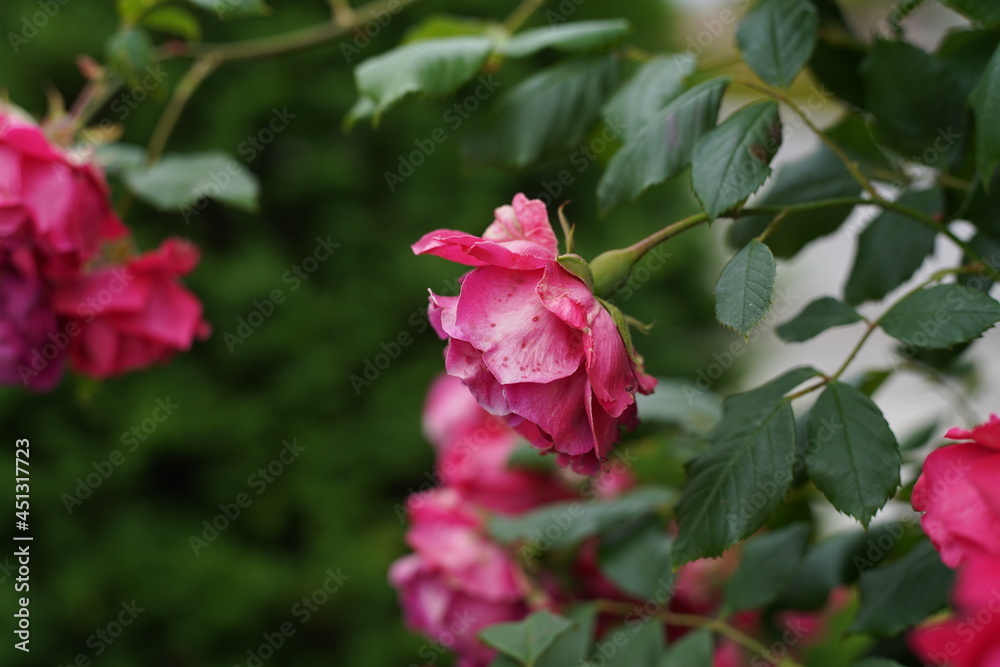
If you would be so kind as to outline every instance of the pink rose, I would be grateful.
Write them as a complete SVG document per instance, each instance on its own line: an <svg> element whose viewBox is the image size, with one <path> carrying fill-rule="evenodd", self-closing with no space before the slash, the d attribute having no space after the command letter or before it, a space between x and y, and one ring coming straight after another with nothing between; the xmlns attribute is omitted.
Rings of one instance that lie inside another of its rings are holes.
<svg viewBox="0 0 1000 667"><path fill-rule="evenodd" d="M924 512L921 522L924 530L940 553L944 563L955 568L977 553L984 553L1000 557L1000 486L997 482L1000 477L1000 418L993 414L987 423L970 430L956 428L947 432L946 438L973 440L938 448L927 457L921 474L914 487L911 500L914 510Z"/></svg>
<svg viewBox="0 0 1000 667"><path fill-rule="evenodd" d="M199 259L198 249L188 242L169 238L158 249L130 259L124 266L100 268L57 285L55 305L57 311L79 325L81 332L72 339L70 347L71 359L75 369L92 377L103 378L148 366L169 359L175 352L189 349L194 338L207 336L209 328L202 318L202 308L199 300L179 284L178 277L192 271Z"/></svg>
<svg viewBox="0 0 1000 667"><path fill-rule="evenodd" d="M438 451L438 473L442 483L455 489L466 499L487 509L505 514L518 514L543 504L569 498L573 495L561 479L547 472L511 468L507 463L521 439L510 427L481 408L460 379L443 374L431 386L424 412L424 430Z"/></svg>
<svg viewBox="0 0 1000 667"><path fill-rule="evenodd" d="M13 252L0 252L0 384L24 384L34 390L49 390L57 384L62 374L64 350L48 336L58 330L57 316L51 306L49 290L37 274L33 258L24 247Z"/></svg>
<svg viewBox="0 0 1000 667"><path fill-rule="evenodd" d="M123 236L126 230L111 208L108 188L100 171L90 163L79 164L49 142L39 127L19 117L0 110L0 238L10 245L29 244L38 252L43 271L48 277L72 276L95 254L101 242Z"/></svg>
<svg viewBox="0 0 1000 667"><path fill-rule="evenodd" d="M996 555L971 554L959 571L953 594L953 600L958 616L944 621L921 626L910 633L909 642L912 649L925 663L955 667L995 667L1000 665L1000 559Z"/></svg>
<svg viewBox="0 0 1000 667"><path fill-rule="evenodd" d="M495 219L481 238L463 232L444 229L429 233L411 247L416 254L432 254L475 268L463 277L459 297L430 296L429 318L440 336L449 340L445 355L447 373L463 380L486 411L503 418L538 447L559 453L559 463L587 473L596 471L618 439L618 426L630 428L636 424L635 392L651 393L656 381L643 373L640 361L630 355L610 314L593 295L586 283L557 263L557 243L543 203L517 194L512 205L496 208Z"/></svg>
<svg viewBox="0 0 1000 667"><path fill-rule="evenodd" d="M456 652L461 667L486 667L496 654L477 638L478 631L497 623L521 620L528 612L527 597L529 593L526 577L513 560L486 536L483 518L453 489L437 489L410 498L408 505L413 520L406 539L416 552L396 561L390 568L389 580L398 590L406 621L410 627Z"/></svg>

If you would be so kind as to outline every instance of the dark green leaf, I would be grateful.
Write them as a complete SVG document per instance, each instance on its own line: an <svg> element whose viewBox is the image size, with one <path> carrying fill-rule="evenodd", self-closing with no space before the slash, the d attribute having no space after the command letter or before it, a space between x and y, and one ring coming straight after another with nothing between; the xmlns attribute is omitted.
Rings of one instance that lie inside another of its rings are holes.
<svg viewBox="0 0 1000 667"><path fill-rule="evenodd" d="M803 342L831 328L852 324L863 319L853 308L832 297L821 297L808 304L795 318L777 327L775 332L784 340L790 342Z"/></svg>
<svg viewBox="0 0 1000 667"><path fill-rule="evenodd" d="M892 183L903 182L905 176L874 140L868 122L856 113L848 113L834 126L826 130L826 134L847 153L849 157L858 162L862 169L877 180L888 181Z"/></svg>
<svg viewBox="0 0 1000 667"><path fill-rule="evenodd" d="M737 253L723 269L715 289L716 301L716 316L719 322L746 337L766 314L771 305L776 271L775 260L769 248L759 241L754 240Z"/></svg>
<svg viewBox="0 0 1000 667"><path fill-rule="evenodd" d="M815 7L806 0L763 0L740 23L736 32L736 39L745 61L761 79L775 86L787 88L809 60L816 43L819 19Z"/></svg>
<svg viewBox="0 0 1000 667"><path fill-rule="evenodd" d="M624 625L609 631L595 647L593 661L585 663L583 667L656 667L665 648L665 642L662 622L655 619L643 623Z"/></svg>
<svg viewBox="0 0 1000 667"><path fill-rule="evenodd" d="M525 57L547 48L568 52L586 51L604 47L622 38L629 30L629 22L623 19L574 22L529 30L511 37L500 45L498 52L509 57Z"/></svg>
<svg viewBox="0 0 1000 667"><path fill-rule="evenodd" d="M730 82L728 78L719 78L702 83L679 96L653 117L644 128L612 157L598 187L598 199L601 210L605 212L620 204L634 199L647 188L675 176L689 164L694 147L701 136L715 125L723 92Z"/></svg>
<svg viewBox="0 0 1000 667"><path fill-rule="evenodd" d="M858 196L861 188L835 154L824 146L804 159L779 168L770 184L759 198L751 203L755 206L783 206L830 198ZM850 205L787 215L779 229L768 237L768 245L777 257L790 257L810 242L836 230L854 208ZM769 214L739 217L728 231L727 242L736 247L742 247L761 234L774 216Z"/></svg>
<svg viewBox="0 0 1000 667"><path fill-rule="evenodd" d="M495 107L486 123L466 145L464 151L467 161L474 165L523 166L559 151L579 145L597 120L599 110L618 81L620 66L616 59L602 56L565 62L537 73L517 85Z"/></svg>
<svg viewBox="0 0 1000 667"><path fill-rule="evenodd" d="M1000 24L1000 6L992 0L941 0L943 4L949 7L973 20L986 25L996 25Z"/></svg>
<svg viewBox="0 0 1000 667"><path fill-rule="evenodd" d="M151 167L144 166L124 173L124 180L128 188L137 196L163 210L179 210L204 198L215 199L228 205L250 211L256 210L259 187L257 179L243 164L221 151L208 151L199 153L166 155Z"/></svg>
<svg viewBox="0 0 1000 667"><path fill-rule="evenodd" d="M473 77L484 65L495 44L490 38L473 36L435 39L406 44L388 52L364 61L355 69L355 78L360 97L370 99L374 107L372 113L377 123L381 114L408 94L415 93L437 96L449 94Z"/></svg>
<svg viewBox="0 0 1000 667"><path fill-rule="evenodd" d="M945 66L957 82L961 97L968 98L983 74L1000 41L1000 32L994 29L988 30L971 30L966 27L951 31L943 39L935 55Z"/></svg>
<svg viewBox="0 0 1000 667"><path fill-rule="evenodd" d="M710 440L719 441L727 438L732 434L740 432L744 427L746 422L758 420L765 416L783 396L804 382L819 375L818 371L811 367L806 366L792 369L756 388L728 396L723 403L723 417L709 435Z"/></svg>
<svg viewBox="0 0 1000 667"><path fill-rule="evenodd" d="M224 19L235 17L260 16L270 13L271 9L263 0L187 0L192 4L215 13L219 18Z"/></svg>
<svg viewBox="0 0 1000 667"><path fill-rule="evenodd" d="M488 645L517 660L526 667L535 667L539 660L558 638L571 630L574 626L574 622L543 610L536 612L519 622L495 624L479 632L479 637Z"/></svg>
<svg viewBox="0 0 1000 667"><path fill-rule="evenodd" d="M922 348L943 348L973 340L1000 320L1000 304L984 293L956 284L946 284L923 289L907 297L895 305L882 317L880 324L886 333L911 346Z"/></svg>
<svg viewBox="0 0 1000 667"><path fill-rule="evenodd" d="M1000 164L1000 130L997 120L1000 115L1000 48L998 48L987 65L982 77L971 94L970 100L976 119L976 161L985 181L989 181L997 164Z"/></svg>
<svg viewBox="0 0 1000 667"><path fill-rule="evenodd" d="M810 108L816 108L812 102L815 96L815 105L823 104L830 99L831 93L851 105L860 109L866 109L864 85L859 73L860 67L866 54L863 42L855 37L835 0L818 0L816 4L820 15L819 37L809 62L809 69L820 85L812 89L810 100Z"/></svg>
<svg viewBox="0 0 1000 667"><path fill-rule="evenodd" d="M679 640L671 645L659 662L658 667L712 667L712 661L713 639L710 630L697 630L687 634Z"/></svg>
<svg viewBox="0 0 1000 667"><path fill-rule="evenodd" d="M490 523L490 533L501 543L527 541L526 547L536 556L549 549L567 549L575 546L588 537L599 533L626 520L632 520L651 515L674 499L674 491L660 487L646 486L613 500L601 501L568 501L550 504L515 517L493 517Z"/></svg>
<svg viewBox="0 0 1000 667"><path fill-rule="evenodd" d="M109 37L105 43L105 51L110 65L127 81L133 84L137 82L146 69L153 61L153 44L146 30L138 27L128 27L120 30Z"/></svg>
<svg viewBox="0 0 1000 667"><path fill-rule="evenodd" d="M655 521L643 526L620 539L612 541L606 537L601 542L599 553L600 566L603 573L623 592L640 599L652 598L659 592L669 594L671 590L672 574L672 563L670 557L671 540L660 522Z"/></svg>
<svg viewBox="0 0 1000 667"><path fill-rule="evenodd" d="M943 164L955 156L961 148L960 137L965 133L965 101L959 94L958 82L941 62L923 50L904 42L878 41L872 48L862 67L868 107L874 116L876 134L887 143L906 157L931 165Z"/></svg>
<svg viewBox="0 0 1000 667"><path fill-rule="evenodd" d="M855 260L844 290L845 299L848 303L856 304L869 300L880 300L911 277L934 249L937 232L904 215L893 210L887 210L874 219L860 235ZM898 203L931 216L941 213L944 204L942 191L938 188L908 192L899 197Z"/></svg>
<svg viewBox="0 0 1000 667"><path fill-rule="evenodd" d="M694 71L696 61L688 56L676 54L657 56L643 65L629 81L611 98L602 111L602 116L610 126L622 128L625 140L630 141L664 108L683 91L684 79Z"/></svg>
<svg viewBox="0 0 1000 667"><path fill-rule="evenodd" d="M954 577L954 572L942 563L938 554L929 540L923 540L904 557L886 566L871 570L862 575L859 583L861 606L849 630L883 636L893 636L923 620L946 605Z"/></svg>
<svg viewBox="0 0 1000 667"><path fill-rule="evenodd" d="M683 493L675 509L679 530L672 552L675 564L679 565L700 558L718 556L726 549L759 529L784 497L793 479L792 472L796 441L794 417L789 400L779 399L767 414L757 419L735 423L723 431L726 436L686 464L687 480Z"/></svg>
<svg viewBox="0 0 1000 667"><path fill-rule="evenodd" d="M559 636L550 648L543 655L537 663L538 667L565 667L569 665L578 665L586 659L593 641L597 616L597 607L591 603L572 608L565 616L575 624L571 630Z"/></svg>
<svg viewBox="0 0 1000 667"><path fill-rule="evenodd" d="M891 497L899 486L901 461L896 440L878 407L859 390L838 381L827 386L810 413L809 422L809 439L805 454L805 460L809 475L835 508L857 519L866 526L872 517Z"/></svg>
<svg viewBox="0 0 1000 667"><path fill-rule="evenodd" d="M739 566L726 584L725 609L730 613L749 609L765 607L775 599L801 559L812 530L808 524L798 523L751 538L744 545Z"/></svg>
<svg viewBox="0 0 1000 667"><path fill-rule="evenodd" d="M701 138L693 150L691 177L693 190L709 219L713 220L726 211L743 202L761 186L771 173L769 165L781 144L782 132L777 102L765 101L750 105L739 110Z"/></svg>

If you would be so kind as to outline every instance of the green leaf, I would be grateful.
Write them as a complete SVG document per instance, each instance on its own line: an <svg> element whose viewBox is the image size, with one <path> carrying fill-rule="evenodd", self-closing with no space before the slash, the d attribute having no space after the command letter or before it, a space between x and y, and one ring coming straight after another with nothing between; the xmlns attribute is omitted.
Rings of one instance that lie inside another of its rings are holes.
<svg viewBox="0 0 1000 667"><path fill-rule="evenodd" d="M723 403L723 417L708 436L713 441L719 441L727 438L732 434L741 432L747 422L758 420L768 413L783 396L804 382L819 375L815 368L805 366L792 369L756 388L728 396Z"/></svg>
<svg viewBox="0 0 1000 667"><path fill-rule="evenodd" d="M152 8L158 4L161 0L117 0L116 5L116 10L124 26L131 26L139 22L143 15Z"/></svg>
<svg viewBox="0 0 1000 667"><path fill-rule="evenodd" d="M480 71L495 45L492 39L485 37L455 37L422 41L403 45L381 55L365 60L355 69L355 79L360 96L371 100L374 107L372 113L377 123L381 114L407 95L413 93L420 93L432 96L442 96L453 92Z"/></svg>
<svg viewBox="0 0 1000 667"><path fill-rule="evenodd" d="M861 604L850 631L883 636L894 636L926 618L946 605L954 578L954 572L942 563L938 554L929 540L923 540L904 557L886 566L870 570L863 574L859 583Z"/></svg>
<svg viewBox="0 0 1000 667"><path fill-rule="evenodd" d="M488 645L517 660L526 667L535 667L539 660L560 636L570 631L575 624L571 621L544 610L536 612L519 622L495 624L479 632L479 637Z"/></svg>
<svg viewBox="0 0 1000 667"><path fill-rule="evenodd" d="M942 4L947 6L971 19L985 25L1000 25L1000 6L992 0L941 0Z"/></svg>
<svg viewBox="0 0 1000 667"><path fill-rule="evenodd" d="M784 206L830 198L858 196L861 188L835 154L823 146L805 158L779 168L767 189L751 205ZM777 257L790 257L812 241L836 230L854 208L850 205L787 215L779 229L768 237L768 245ZM740 217L729 229L727 240L733 247L742 247L763 232L774 216L770 214Z"/></svg>
<svg viewBox="0 0 1000 667"><path fill-rule="evenodd" d="M153 44L146 30L138 27L126 27L111 35L105 43L105 51L110 65L129 83L136 83L143 72L153 62Z"/></svg>
<svg viewBox="0 0 1000 667"><path fill-rule="evenodd" d="M262 16L270 13L271 9L263 0L187 0L191 4L213 12L221 19L240 17Z"/></svg>
<svg viewBox="0 0 1000 667"><path fill-rule="evenodd" d="M527 542L526 548L534 552L543 552L549 549L566 549L574 547L587 538L628 520L637 520L644 516L651 516L674 499L674 491L662 487L646 486L613 500L601 501L568 501L550 504L514 517L494 516L490 522L490 532L500 543ZM529 553L536 556L541 553Z"/></svg>
<svg viewBox="0 0 1000 667"><path fill-rule="evenodd" d="M689 633L671 645L659 662L658 667L712 667L713 638L710 631L702 629Z"/></svg>
<svg viewBox="0 0 1000 667"><path fill-rule="evenodd" d="M819 38L809 63L810 72L822 86L818 90L814 88L814 93L819 92L823 97L817 102L823 104L827 98L823 90L827 90L850 105L860 109L866 108L863 83L859 75L860 65L866 53L866 47L857 48L867 40L858 39L836 0L815 0L820 19Z"/></svg>
<svg viewBox="0 0 1000 667"><path fill-rule="evenodd" d="M144 166L124 173L124 181L130 191L142 199L163 210L179 210L204 198L214 199L234 207L250 211L256 210L259 187L256 177L242 163L219 150L199 153L166 155L151 167Z"/></svg>
<svg viewBox="0 0 1000 667"><path fill-rule="evenodd" d="M877 406L859 390L839 382L832 382L827 386L811 411L809 418L809 439L805 455L806 466L811 478L836 509L857 519L866 527L872 517L891 497L899 486L901 461L896 439Z"/></svg>
<svg viewBox="0 0 1000 667"><path fill-rule="evenodd" d="M1000 31L993 29L971 30L966 28L954 30L946 34L937 50L935 55L945 66L957 82L962 97L967 99L983 75L1000 42Z"/></svg>
<svg viewBox="0 0 1000 667"><path fill-rule="evenodd" d="M703 392L692 388L689 383L659 377L655 393L649 395L637 394L636 398L638 413L642 415L644 422L654 421L676 424L691 432L698 433L705 433L719 420L721 413L719 397L709 392ZM537 456L537 450L534 450L535 458L546 458Z"/></svg>
<svg viewBox="0 0 1000 667"><path fill-rule="evenodd" d="M662 622L655 619L638 624L634 623L620 626L606 633L598 644L594 653L595 661L584 663L583 667L657 667L665 647L665 642Z"/></svg>
<svg viewBox="0 0 1000 667"><path fill-rule="evenodd" d="M793 319L777 327L776 332L781 339L790 342L804 342L831 328L852 324L864 319L853 308L832 297L821 297L811 302Z"/></svg>
<svg viewBox="0 0 1000 667"><path fill-rule="evenodd" d="M684 81L695 69L696 61L685 55L674 54L657 56L644 64L628 82L624 84L605 106L601 114L609 125L622 128L625 141L632 141L653 118L683 91Z"/></svg>
<svg viewBox="0 0 1000 667"><path fill-rule="evenodd" d="M146 158L146 149L142 146L125 143L114 143L97 146L96 158L107 174L118 174L140 168Z"/></svg>
<svg viewBox="0 0 1000 667"><path fill-rule="evenodd" d="M736 32L736 39L744 60L757 75L769 84L783 88L789 87L797 75L809 60L816 45L819 20L815 7L806 0L762 0L740 23Z"/></svg>
<svg viewBox="0 0 1000 667"><path fill-rule="evenodd" d="M857 113L847 113L836 125L826 130L827 136L843 149L849 157L858 162L861 168L878 181L904 182L905 176L875 141L868 122Z"/></svg>
<svg viewBox="0 0 1000 667"><path fill-rule="evenodd" d="M675 176L689 164L694 147L700 137L715 125L722 96L729 83L729 78L717 78L698 85L676 98L656 114L641 131L630 140L611 158L598 186L598 200L601 211L605 212L621 204L632 200L649 187Z"/></svg>
<svg viewBox="0 0 1000 667"><path fill-rule="evenodd" d="M772 172L769 165L781 144L782 132L777 101L763 101L742 108L700 139L693 150L691 177L693 190L710 221L744 201L760 187Z"/></svg>
<svg viewBox="0 0 1000 667"><path fill-rule="evenodd" d="M781 609L815 610L827 605L831 591L837 587L852 584L863 572L877 564L891 553L893 547L905 532L900 523L881 523L865 531L854 530L829 537L811 547L786 582L775 604Z"/></svg>
<svg viewBox="0 0 1000 667"><path fill-rule="evenodd" d="M574 627L569 631L559 636L553 644L542 656L538 662L538 667L564 667L568 665L578 665L586 659L593 641L597 616L597 609L595 604L579 605L567 612L566 617L574 623Z"/></svg>
<svg viewBox="0 0 1000 667"><path fill-rule="evenodd" d="M777 597L782 587L793 573L805 550L812 529L808 524L798 523L749 539L744 546L739 566L727 582L724 608L730 613L767 606Z"/></svg>
<svg viewBox="0 0 1000 667"><path fill-rule="evenodd" d="M725 431L726 436L686 464L687 481L675 511L679 529L672 551L675 564L679 565L699 558L719 556L726 549L759 529L784 497L791 484L796 441L794 417L789 400L780 399L764 417L735 424Z"/></svg>
<svg viewBox="0 0 1000 667"><path fill-rule="evenodd" d="M516 58L528 56L547 48L568 52L588 51L604 47L617 41L629 32L630 26L626 19L612 19L610 20L580 21L530 30L514 35L500 45L498 52L503 55Z"/></svg>
<svg viewBox="0 0 1000 667"><path fill-rule="evenodd" d="M502 30L502 25L494 21L446 14L435 14L423 20L408 30L402 41L403 44L433 39L470 36L488 35Z"/></svg>
<svg viewBox="0 0 1000 667"><path fill-rule="evenodd" d="M880 300L911 277L934 250L937 232L894 210L887 210L874 219L860 235L854 262L844 290L845 300L849 303L856 304L869 300ZM941 213L944 205L943 192L938 188L906 192L897 202L931 216Z"/></svg>
<svg viewBox="0 0 1000 667"><path fill-rule="evenodd" d="M622 591L640 599L652 598L659 592L667 596L671 591L672 573L672 563L670 557L671 540L660 521L653 521L619 539L613 540L606 534L602 540L599 551L599 561L602 572Z"/></svg>
<svg viewBox="0 0 1000 667"><path fill-rule="evenodd" d="M559 151L575 147L582 143L597 120L599 110L617 84L620 70L620 63L614 58L602 56L564 62L539 72L518 84L493 108L487 121L465 145L464 152L467 161L472 165L523 166Z"/></svg>
<svg viewBox="0 0 1000 667"><path fill-rule="evenodd" d="M1000 48L997 48L970 97L971 105L976 118L976 162L984 180L988 182L1000 160L1000 128L996 122L1000 111Z"/></svg>
<svg viewBox="0 0 1000 667"><path fill-rule="evenodd" d="M197 17L185 9L173 6L166 6L157 9L144 17L141 24L151 30L181 37L189 41L198 41L201 37L201 30Z"/></svg>
<svg viewBox="0 0 1000 667"><path fill-rule="evenodd" d="M880 320L880 326L891 336L909 345L921 348L945 348L975 339L1000 320L1000 304L984 293L956 284L946 284L923 289L905 298L890 309Z"/></svg>
<svg viewBox="0 0 1000 667"><path fill-rule="evenodd" d="M960 138L965 132L965 101L960 95L958 81L939 60L921 49L904 42L877 41L862 66L862 75L865 81L868 108L874 116L876 135L905 156L932 166L946 163L961 150Z"/></svg>
<svg viewBox="0 0 1000 667"><path fill-rule="evenodd" d="M715 289L716 301L716 317L720 323L746 337L764 317L771 305L776 271L775 260L769 248L759 241L753 240L735 255L723 269Z"/></svg>

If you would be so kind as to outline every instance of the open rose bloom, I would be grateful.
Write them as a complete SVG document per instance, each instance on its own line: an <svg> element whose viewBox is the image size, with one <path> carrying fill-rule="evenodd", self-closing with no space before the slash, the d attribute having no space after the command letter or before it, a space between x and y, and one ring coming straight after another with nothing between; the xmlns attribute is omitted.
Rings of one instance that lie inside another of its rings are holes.
<svg viewBox="0 0 1000 667"><path fill-rule="evenodd" d="M78 160L50 142L39 126L0 107L0 382L27 386L34 390L50 390L58 384L67 358L75 371L98 378L143 368L189 348L195 337L208 335L199 300L179 284L178 277L191 271L198 262L198 249L184 241L169 239L157 250L125 260L124 264L103 257L103 247L126 240L128 231L111 208L109 189L98 166Z"/></svg>
<svg viewBox="0 0 1000 667"><path fill-rule="evenodd" d="M560 463L587 474L597 470L619 438L619 427L632 428L636 423L635 393L651 393L656 381L643 372L641 360L628 349L612 316L583 280L558 263L557 241L543 203L517 194L512 205L496 209L495 218L482 237L446 229L430 232L412 246L415 254L431 254L475 268L463 277L458 297L430 295L430 319L439 335L448 341L445 356L447 373L463 380L482 407L503 419L537 447L558 453Z"/></svg>
<svg viewBox="0 0 1000 667"><path fill-rule="evenodd" d="M1000 667L1000 418L993 414L987 422L972 429L953 428L946 434L947 438L967 441L938 448L927 457L922 474L915 484L912 499L913 509L924 512L921 524L940 554L944 563L959 570L953 593L953 604L956 614L951 618L919 627L910 634L910 644L919 657L929 664L959 667Z"/></svg>

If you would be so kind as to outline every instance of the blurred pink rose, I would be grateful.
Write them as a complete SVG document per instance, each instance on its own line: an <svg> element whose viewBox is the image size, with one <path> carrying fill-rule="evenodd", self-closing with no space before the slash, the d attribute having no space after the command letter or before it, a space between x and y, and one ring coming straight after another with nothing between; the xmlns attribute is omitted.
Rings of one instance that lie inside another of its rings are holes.
<svg viewBox="0 0 1000 667"><path fill-rule="evenodd" d="M925 461L922 473L914 486L911 503L916 511L924 512L921 522L924 530L940 553L944 563L951 567L956 567L978 552L1000 557L1000 433L1000 418L993 414L987 423L970 430L956 428L947 432L946 437L953 439L970 439L971 441L942 447L932 452Z"/></svg>
<svg viewBox="0 0 1000 667"><path fill-rule="evenodd" d="M506 514L518 514L543 504L574 497L568 486L556 475L546 472L511 468L508 464L510 456L521 441L517 434L502 421L483 410L460 379L443 374L432 384L424 410L424 430L438 451L437 469L442 483L455 489L465 498L487 509Z"/></svg>
<svg viewBox="0 0 1000 667"><path fill-rule="evenodd" d="M953 605L957 611L956 616L950 619L920 627L910 633L909 642L912 649L926 664L947 665L954 667L997 667L1000 663L1000 557L978 553L969 555L964 565L960 568L953 593Z"/></svg>
<svg viewBox="0 0 1000 667"><path fill-rule="evenodd" d="M57 317L50 303L49 289L37 274L32 257L22 250L0 254L0 384L23 384L34 390L44 391L53 388L62 375L65 348L49 336L59 335Z"/></svg>
<svg viewBox="0 0 1000 667"><path fill-rule="evenodd" d="M30 245L38 254L38 260L44 273L50 277L64 277L73 275L95 254L101 242L123 236L127 232L111 208L108 188L99 169L89 163L79 164L61 150L51 144L37 125L0 109L0 238L7 246Z"/></svg>
<svg viewBox="0 0 1000 667"><path fill-rule="evenodd" d="M169 359L175 352L189 349L194 338L207 336L209 328L202 318L202 304L178 282L178 277L192 271L199 259L198 249L188 242L169 238L158 249L130 259L124 266L101 268L56 285L55 308L61 314L79 324L82 333L72 338L70 349L72 364L77 371L99 379L141 368Z"/></svg>
<svg viewBox="0 0 1000 667"><path fill-rule="evenodd" d="M412 522L406 539L415 552L396 561L390 568L389 580L398 590L406 621L410 627L457 653L460 667L486 667L496 654L477 638L478 631L497 623L520 620L528 613L527 599L529 590L526 578L514 561L486 536L483 518L453 489L439 489L411 497L409 504Z"/></svg>
<svg viewBox="0 0 1000 667"><path fill-rule="evenodd" d="M651 393L655 382L630 355L610 314L596 299L584 282L557 263L557 243L543 203L517 194L512 205L496 208L495 219L481 238L463 232L443 229L427 234L411 247L416 254L432 254L475 268L463 277L459 297L430 296L429 316L439 335L449 341L445 355L447 373L462 379L479 402L489 413L502 417L539 448L557 451L560 463L589 474L597 470L619 438L618 426L630 428L636 424L635 392Z"/></svg>

